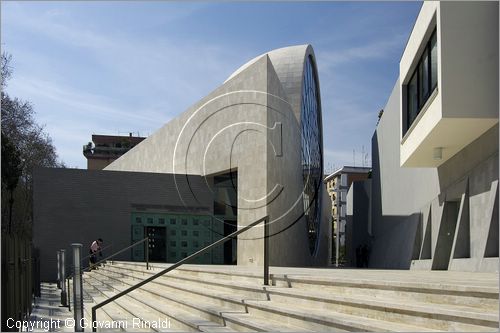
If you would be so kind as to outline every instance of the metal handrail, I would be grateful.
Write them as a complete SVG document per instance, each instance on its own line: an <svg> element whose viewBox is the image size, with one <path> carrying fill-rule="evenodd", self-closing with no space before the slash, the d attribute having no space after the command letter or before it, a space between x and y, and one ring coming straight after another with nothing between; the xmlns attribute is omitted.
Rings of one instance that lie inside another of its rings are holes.
<svg viewBox="0 0 500 333"><path fill-rule="evenodd" d="M140 282L128 288L106 300L92 307L92 331L96 332L97 327L96 322L96 311L98 309L135 290L163 275L175 269L190 260L221 244L250 229L264 221L264 285L269 285L269 229L268 216L266 216L228 235L181 260L167 268Z"/></svg>

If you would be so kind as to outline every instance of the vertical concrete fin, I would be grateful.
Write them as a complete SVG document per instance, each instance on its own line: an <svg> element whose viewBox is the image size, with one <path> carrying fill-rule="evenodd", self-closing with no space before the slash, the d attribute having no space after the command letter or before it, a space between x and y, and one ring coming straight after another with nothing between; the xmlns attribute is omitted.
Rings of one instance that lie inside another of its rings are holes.
<svg viewBox="0 0 500 333"><path fill-rule="evenodd" d="M455 239L455 233L459 212L459 201L453 198L444 202L444 207L441 221L439 226L436 245L432 260L432 269L440 270L444 270L448 269L452 255L453 240Z"/></svg>
<svg viewBox="0 0 500 333"><path fill-rule="evenodd" d="M421 250L420 251L420 255L419 259L431 259L431 241L432 219L432 205L429 205L427 210L427 218L424 217L425 224L424 229L424 238L422 244Z"/></svg>
<svg viewBox="0 0 500 333"><path fill-rule="evenodd" d="M431 255L428 259L436 257L435 256L437 246L439 231L442 221L444 217L444 210L446 197L444 193L441 193L432 201L431 206L432 204L431 217L432 222L431 225L432 230L431 233Z"/></svg>
<svg viewBox="0 0 500 333"><path fill-rule="evenodd" d="M413 251L412 256L412 260L418 260L420 255L422 244L422 236L423 230L422 232L423 226L424 216L423 212L419 212L419 218L416 229L414 241Z"/></svg>
<svg viewBox="0 0 500 333"><path fill-rule="evenodd" d="M499 257L499 232L498 209L498 179L492 182L490 190L489 211L489 217L490 225L488 229L487 239L484 252L484 257Z"/></svg>
<svg viewBox="0 0 500 333"><path fill-rule="evenodd" d="M467 178L465 192L461 196L460 205L457 222L453 243L452 250L452 258L470 258L470 226L469 203L469 183Z"/></svg>

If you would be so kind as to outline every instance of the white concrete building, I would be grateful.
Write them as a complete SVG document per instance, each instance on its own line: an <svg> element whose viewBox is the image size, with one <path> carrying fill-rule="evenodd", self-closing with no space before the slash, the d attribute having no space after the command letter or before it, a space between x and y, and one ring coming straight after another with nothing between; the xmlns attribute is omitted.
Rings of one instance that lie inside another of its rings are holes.
<svg viewBox="0 0 500 333"><path fill-rule="evenodd" d="M360 195L352 194L363 199L362 192L371 191L370 204L354 204L352 214L364 216L366 208L370 207L372 239L372 252L370 256L370 267L473 271L499 271L498 207L498 185L499 39L498 2L424 2L400 61L400 76L391 94L372 140L373 168L371 186L359 187Z"/></svg>

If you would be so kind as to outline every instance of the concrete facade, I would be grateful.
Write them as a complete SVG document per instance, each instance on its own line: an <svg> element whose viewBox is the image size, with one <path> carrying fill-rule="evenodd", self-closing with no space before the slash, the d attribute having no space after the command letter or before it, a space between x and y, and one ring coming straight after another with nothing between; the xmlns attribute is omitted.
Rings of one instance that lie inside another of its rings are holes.
<svg viewBox="0 0 500 333"><path fill-rule="evenodd" d="M308 44L275 50L254 59L240 68L221 86L160 129L109 166L104 170L150 172L199 175L206 177L237 170L238 202L237 225L242 227L268 214L271 222L270 263L274 265L326 265L329 229L328 219L330 207L321 179L316 184L316 194L310 197L302 196L305 187L304 179L310 178L317 172L322 175L322 141L321 106L319 96L319 84L313 49ZM318 147L303 147L301 119L304 115L302 103L306 64L308 60L312 62L318 94L319 115L317 119ZM263 265L263 228L257 227L238 237L238 264L249 265ZM309 175L304 175L301 155L312 149L320 150L320 170L309 169ZM310 231L307 219L317 201L318 218L317 229ZM309 248L311 233L316 240L313 251Z"/></svg>
<svg viewBox="0 0 500 333"><path fill-rule="evenodd" d="M400 64L400 78L395 85L372 140L373 174L371 195L372 247L370 267L499 272L498 202L498 3L457 3L427 2L423 5ZM433 31L437 31L437 85L407 132L394 130L405 126L407 113L406 94L409 76L419 57L419 52ZM363 215L365 207L354 199L353 215ZM463 37L457 38L457 33L462 33ZM356 205L361 207L357 213Z"/></svg>

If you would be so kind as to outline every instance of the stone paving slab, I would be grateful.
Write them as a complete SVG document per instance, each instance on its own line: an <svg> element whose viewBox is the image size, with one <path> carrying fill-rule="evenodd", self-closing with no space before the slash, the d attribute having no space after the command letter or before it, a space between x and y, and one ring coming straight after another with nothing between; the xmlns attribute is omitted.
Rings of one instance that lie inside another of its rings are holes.
<svg viewBox="0 0 500 333"><path fill-rule="evenodd" d="M56 283L41 282L41 297L36 298L27 328L23 331L38 332L74 332L74 327L72 326L73 318L73 313L68 310L68 307L61 307L60 291L57 287Z"/></svg>

